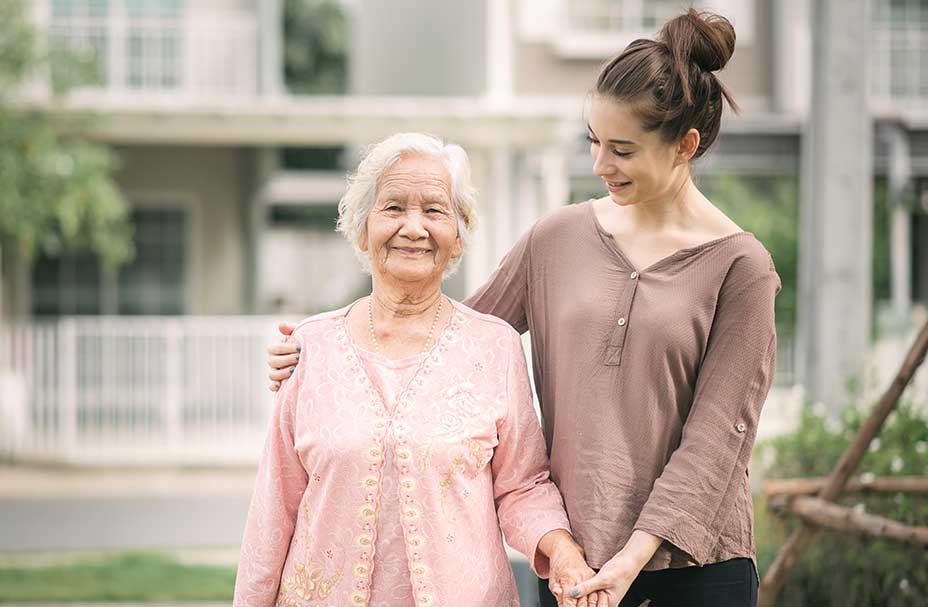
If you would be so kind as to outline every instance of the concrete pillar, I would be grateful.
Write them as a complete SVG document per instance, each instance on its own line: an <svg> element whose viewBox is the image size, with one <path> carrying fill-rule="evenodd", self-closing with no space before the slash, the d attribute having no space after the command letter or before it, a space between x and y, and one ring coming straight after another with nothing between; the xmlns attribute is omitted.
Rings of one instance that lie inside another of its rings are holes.
<svg viewBox="0 0 928 607"><path fill-rule="evenodd" d="M487 45L487 84L486 97L491 104L497 107L505 107L511 103L513 94L513 55L511 1L507 0L491 0L488 4L486 13L487 31L486 41Z"/></svg>
<svg viewBox="0 0 928 607"><path fill-rule="evenodd" d="M774 83L773 109L778 112L803 115L808 111L811 81L810 76L811 34L810 30L811 8L808 0L778 0L770 5L772 46L772 75Z"/></svg>
<svg viewBox="0 0 928 607"><path fill-rule="evenodd" d="M888 161L887 182L888 190L887 203L889 207L889 237L891 273L891 296L893 316L901 321L908 318L912 300L911 286L912 264L911 214L908 205L912 192L912 171L909 138L908 134L900 124L891 124L884 127L883 132L888 144Z"/></svg>
<svg viewBox="0 0 928 607"><path fill-rule="evenodd" d="M258 3L259 17L259 93L263 96L277 96L283 92L283 48L282 37L283 33L282 0L263 0Z"/></svg>
<svg viewBox="0 0 928 607"><path fill-rule="evenodd" d="M823 402L834 416L847 401L846 383L858 372L870 344L872 299L872 125L868 107L868 61L870 21L868 0L822 0L813 3L812 99L803 134L801 176L798 354L799 379L811 400Z"/></svg>
<svg viewBox="0 0 928 607"><path fill-rule="evenodd" d="M267 184L278 168L278 159L277 150L273 148L257 148L255 152L255 169L252 195L247 206L246 279L244 283L246 287L246 305L250 313L264 313L268 311L268 304L262 278L265 243L268 221Z"/></svg>

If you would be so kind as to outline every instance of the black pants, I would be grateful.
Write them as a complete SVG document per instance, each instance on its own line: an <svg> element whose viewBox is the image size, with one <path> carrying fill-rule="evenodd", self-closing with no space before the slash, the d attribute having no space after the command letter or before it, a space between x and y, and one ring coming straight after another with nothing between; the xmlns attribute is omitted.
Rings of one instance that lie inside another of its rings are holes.
<svg viewBox="0 0 928 607"><path fill-rule="evenodd" d="M744 557L701 567L692 567L654 571L642 571L633 583L625 597L619 607L637 607L646 600L650 598L650 607L756 607L758 580L753 561ZM557 603L547 586L547 580L539 580L540 607L556 607Z"/></svg>

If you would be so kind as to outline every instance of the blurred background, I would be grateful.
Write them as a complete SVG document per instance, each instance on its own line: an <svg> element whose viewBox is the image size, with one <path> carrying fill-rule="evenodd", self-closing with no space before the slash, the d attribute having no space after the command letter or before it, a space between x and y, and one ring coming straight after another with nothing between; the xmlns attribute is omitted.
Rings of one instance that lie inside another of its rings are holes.
<svg viewBox="0 0 928 607"><path fill-rule="evenodd" d="M338 307L369 291L349 245L333 231L340 195L362 147L398 131L427 131L461 144L470 155L480 196L481 226L459 272L445 290L460 300L483 283L512 243L542 212L603 194L584 139L587 96L600 65L634 39L648 36L689 5L722 13L734 23L738 42L733 59L720 75L741 107L740 115L726 113L718 146L693 166L702 191L770 249L784 285L777 302L779 352L776 381L764 410L751 479L826 475L875 399L891 380L919 326L928 320L928 0L431 0L0 0L0 601L230 601L238 546L272 398L267 386L264 350L280 322ZM782 605L928 605L928 558L923 550L877 540L826 534L805 556L781 596ZM859 471L871 475L928 475L928 371L921 370ZM849 501L908 524L928 525L925 497L900 495ZM761 575L794 522L772 518L758 494L757 537ZM514 558L524 605L538 601L524 559Z"/></svg>

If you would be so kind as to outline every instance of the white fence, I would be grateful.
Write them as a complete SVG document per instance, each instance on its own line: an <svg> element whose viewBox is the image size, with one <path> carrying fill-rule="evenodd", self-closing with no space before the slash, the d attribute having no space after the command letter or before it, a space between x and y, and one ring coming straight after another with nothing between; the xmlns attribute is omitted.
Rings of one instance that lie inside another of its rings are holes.
<svg viewBox="0 0 928 607"><path fill-rule="evenodd" d="M82 465L171 464L253 465L259 454L274 397L267 387L265 345L276 337L277 318L245 316L224 317L69 317L0 326L0 460L61 462ZM791 378L792 357L781 354L778 381ZM783 417L783 411L772 402L771 418ZM790 394L782 389L774 394ZM776 402L784 398L771 395Z"/></svg>
<svg viewBox="0 0 928 607"><path fill-rule="evenodd" d="M181 463L216 464L255 463L261 446L273 400L267 388L265 346L275 336L277 319L254 317L79 317L7 325L0 330L0 456L33 461L45 460L81 464Z"/></svg>

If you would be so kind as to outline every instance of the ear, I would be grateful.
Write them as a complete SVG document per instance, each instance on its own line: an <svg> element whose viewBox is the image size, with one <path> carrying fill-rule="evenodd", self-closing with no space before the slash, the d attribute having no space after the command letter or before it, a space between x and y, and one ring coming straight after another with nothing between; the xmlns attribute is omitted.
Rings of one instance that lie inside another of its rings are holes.
<svg viewBox="0 0 928 607"><path fill-rule="evenodd" d="M692 159L699 147L700 141L700 135L698 129L691 128L682 137L677 147L677 161L675 164L687 163Z"/></svg>
<svg viewBox="0 0 928 607"><path fill-rule="evenodd" d="M364 233L359 236L358 243L358 247L360 251L364 252L368 252L368 231L365 229Z"/></svg>
<svg viewBox="0 0 928 607"><path fill-rule="evenodd" d="M459 232L458 234L451 252L450 258L455 260L461 257L463 253L463 246L460 234Z"/></svg>

